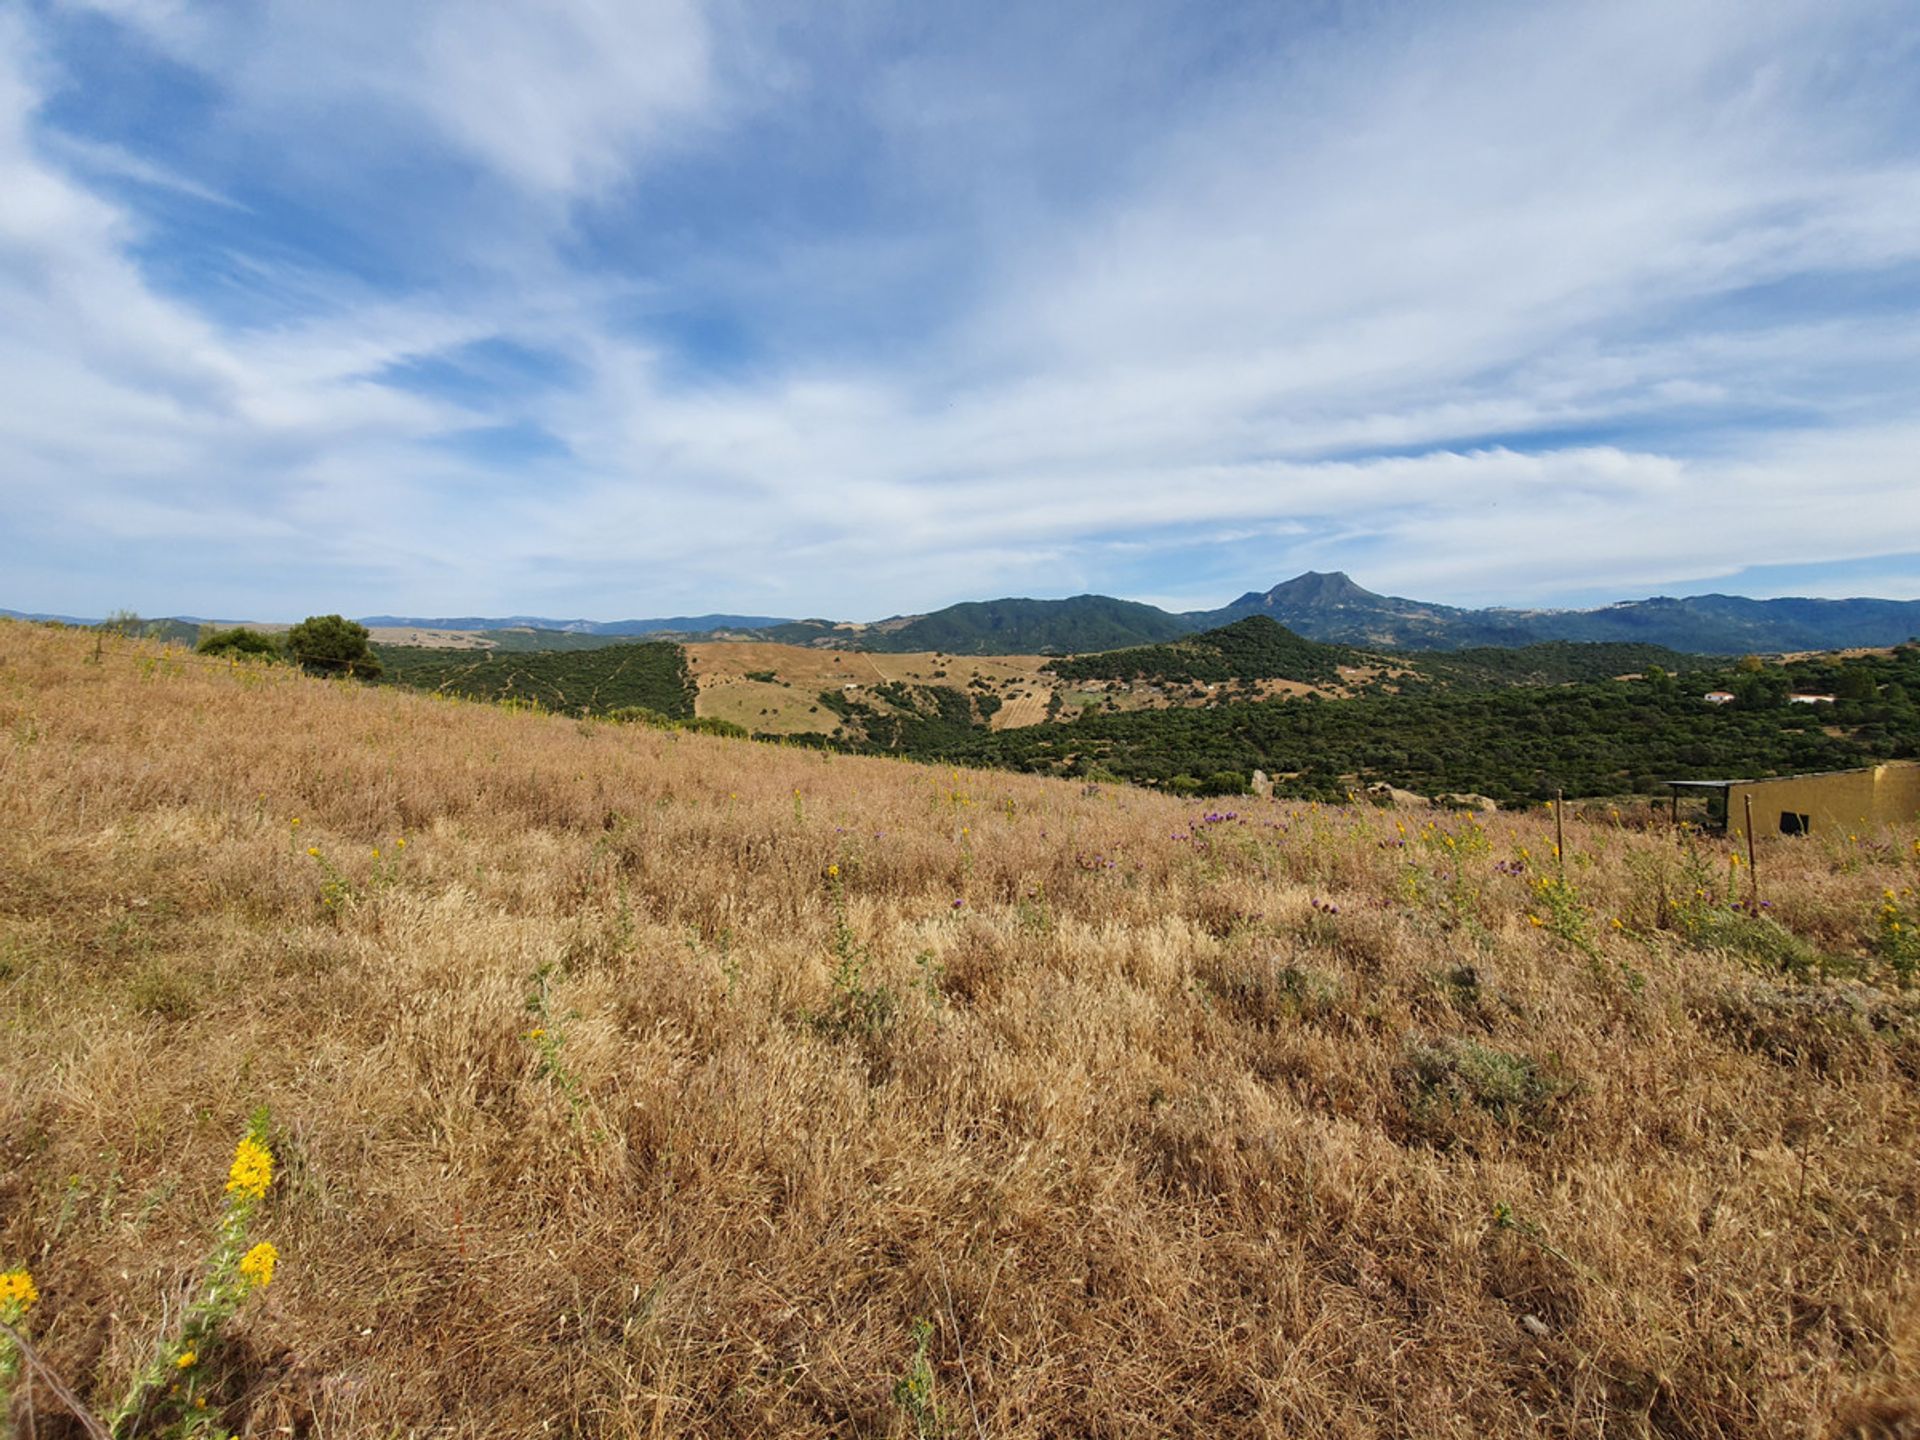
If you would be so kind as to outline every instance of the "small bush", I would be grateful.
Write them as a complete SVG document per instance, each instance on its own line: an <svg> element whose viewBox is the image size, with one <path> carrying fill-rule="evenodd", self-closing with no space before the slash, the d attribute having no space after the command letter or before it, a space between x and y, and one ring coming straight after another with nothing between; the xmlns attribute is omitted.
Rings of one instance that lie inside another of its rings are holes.
<svg viewBox="0 0 1920 1440"><path fill-rule="evenodd" d="M1402 1076L1417 1131L1432 1141L1449 1137L1461 1112L1470 1109L1484 1113L1505 1126L1540 1131L1553 1129L1556 1106L1573 1088L1569 1079L1525 1057L1471 1040L1448 1037L1432 1044L1416 1044L1408 1048Z"/></svg>
<svg viewBox="0 0 1920 1440"><path fill-rule="evenodd" d="M1689 911L1682 931L1693 946L1732 954L1763 970L1787 975L1800 979L1858 968L1838 957L1829 957L1768 916L1736 908L1699 908Z"/></svg>

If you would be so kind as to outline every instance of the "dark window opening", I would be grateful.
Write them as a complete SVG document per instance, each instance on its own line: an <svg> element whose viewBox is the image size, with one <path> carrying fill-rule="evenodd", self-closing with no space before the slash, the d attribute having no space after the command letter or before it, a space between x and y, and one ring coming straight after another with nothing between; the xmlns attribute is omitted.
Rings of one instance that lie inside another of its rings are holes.
<svg viewBox="0 0 1920 1440"><path fill-rule="evenodd" d="M1780 833L1787 835L1802 835L1810 833L1810 818L1807 814L1792 812L1781 812L1779 824Z"/></svg>

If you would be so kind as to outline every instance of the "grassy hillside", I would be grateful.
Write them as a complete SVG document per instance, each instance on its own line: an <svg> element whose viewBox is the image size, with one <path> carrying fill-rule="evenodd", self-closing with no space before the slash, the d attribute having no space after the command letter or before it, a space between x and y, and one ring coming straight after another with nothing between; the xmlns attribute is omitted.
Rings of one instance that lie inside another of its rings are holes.
<svg viewBox="0 0 1920 1440"><path fill-rule="evenodd" d="M1920 835L1772 841L1760 854L1763 910L1742 911L1748 876L1715 841L1569 822L1564 885L1541 812L1427 824L1376 811L1248 801L1223 814L1151 794L618 727L211 661L123 641L0 623L0 1271L29 1266L39 1294L24 1329L84 1400L104 1410L157 1354L156 1425L185 1384L215 1422L246 1435L919 1436L1820 1436L1920 1388L1920 1001L1910 989ZM163 1343L219 1224L233 1142L260 1105L277 1165L252 1231L279 1248L278 1272L180 1369ZM51 1389L33 1383L41 1435L62 1434Z"/></svg>
<svg viewBox="0 0 1920 1440"><path fill-rule="evenodd" d="M486 700L525 700L552 711L580 715L597 714L637 705L680 720L694 715L694 688L681 647L669 642L644 642L565 650L499 653L382 647L377 651L389 682L416 689Z"/></svg>

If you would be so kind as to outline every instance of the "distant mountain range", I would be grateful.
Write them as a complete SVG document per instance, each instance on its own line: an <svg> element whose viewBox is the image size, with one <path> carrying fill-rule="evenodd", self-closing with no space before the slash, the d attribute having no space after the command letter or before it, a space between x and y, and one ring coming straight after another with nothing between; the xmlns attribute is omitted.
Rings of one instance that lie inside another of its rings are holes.
<svg viewBox="0 0 1920 1440"><path fill-rule="evenodd" d="M361 617L371 627L515 633L515 649L541 648L545 636L567 636L571 645L653 636L684 640L751 639L853 650L971 654L1082 654L1168 642L1256 615L1267 616L1310 640L1375 649L1447 651L1476 647L1516 647L1555 641L1633 643L1698 654L1768 653L1893 645L1920 635L1920 600L1782 598L1765 600L1719 595L1627 601L1589 610L1467 609L1374 593L1340 572L1308 572L1261 592L1249 592L1217 610L1172 613L1147 604L1092 594L1057 600L1013 598L959 603L936 611L867 623L724 614L597 622L539 617Z"/></svg>
<svg viewBox="0 0 1920 1440"><path fill-rule="evenodd" d="M1758 600L1719 595L1623 602L1591 610L1468 609L1378 594L1360 586L1344 573L1307 572L1263 592L1249 592L1220 609L1177 613L1094 594L1058 600L1007 599L959 604L930 613L859 625L810 619L768 627L763 638L893 652L935 650L956 653L1081 653L1157 644L1257 615L1268 616L1307 639L1379 650L1453 650L1476 647L1515 647L1555 641L1649 644L1699 654L1765 653L1892 645L1920 635L1920 601L1784 599Z"/></svg>
<svg viewBox="0 0 1920 1440"><path fill-rule="evenodd" d="M565 620L527 616L501 617L451 617L429 618L384 615L360 617L360 623L370 627L409 628L478 632L514 629L528 629L590 635L629 636L756 630L788 623L783 617L713 614L689 617L673 617L600 622L581 619Z"/></svg>
<svg viewBox="0 0 1920 1440"><path fill-rule="evenodd" d="M1584 610L1464 609L1376 594L1356 584L1346 574L1309 572L1264 592L1246 594L1222 610L1185 616L1200 625L1216 625L1253 614L1266 614L1311 639L1380 648L1447 650L1478 646L1515 646L1556 641L1653 643L1688 653L1733 654L1894 645L1920 635L1920 601L1787 598L1760 600L1715 594L1683 598L1659 597Z"/></svg>
<svg viewBox="0 0 1920 1440"><path fill-rule="evenodd" d="M0 618L36 622L52 622L73 625L90 625L100 622L76 617L43 613L23 612L0 608Z"/></svg>

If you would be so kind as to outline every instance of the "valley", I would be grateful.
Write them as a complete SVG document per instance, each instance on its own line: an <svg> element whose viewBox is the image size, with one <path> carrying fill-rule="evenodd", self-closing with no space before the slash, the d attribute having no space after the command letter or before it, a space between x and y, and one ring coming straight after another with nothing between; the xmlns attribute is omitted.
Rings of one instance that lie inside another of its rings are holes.
<svg viewBox="0 0 1920 1440"><path fill-rule="evenodd" d="M1243 795L1263 772L1281 794L1329 801L1378 785L1429 796L1476 794L1513 807L1553 796L1622 798L1663 794L1664 781L1839 769L1920 754L1920 645L1731 661L1624 642L1554 642L1529 646L1388 652L1309 640L1262 615L1173 640L1069 656L874 651L769 642L627 642L557 651L485 652L378 647L391 684L591 716L645 720L843 751L1132 783L1182 794ZM1833 696L1821 706L1788 702L1794 691ZM1730 704L1707 704L1708 692L1734 696Z"/></svg>

